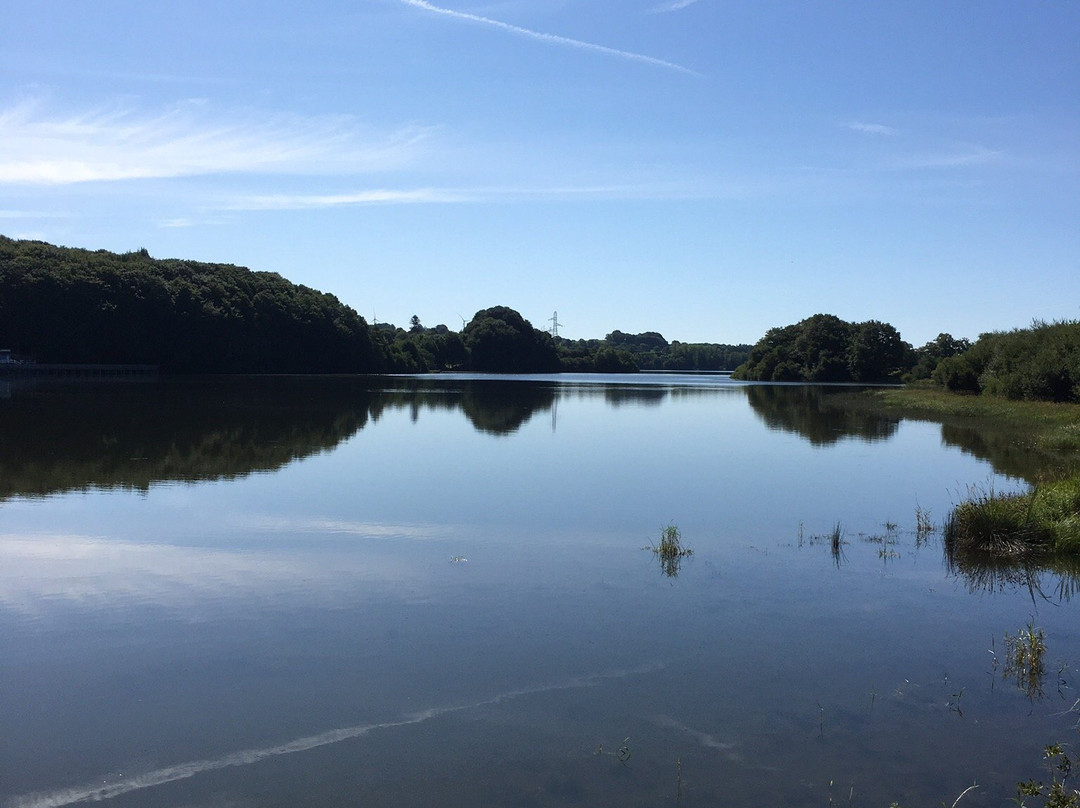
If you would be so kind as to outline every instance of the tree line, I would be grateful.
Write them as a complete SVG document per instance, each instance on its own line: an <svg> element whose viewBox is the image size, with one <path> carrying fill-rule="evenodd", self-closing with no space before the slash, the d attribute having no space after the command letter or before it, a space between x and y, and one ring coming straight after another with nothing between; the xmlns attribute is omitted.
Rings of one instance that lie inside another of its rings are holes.
<svg viewBox="0 0 1080 808"><path fill-rule="evenodd" d="M816 314L795 324L771 329L750 351L747 360L734 371L733 378L760 381L891 383L906 383L930 380L954 392L989 395L1018 400L1043 400L1080 403L1080 321L1034 322L1030 328L984 333L974 342L944 333L917 349L902 339L893 325L873 320L860 323L847 322L829 314Z"/></svg>
<svg viewBox="0 0 1080 808"><path fill-rule="evenodd" d="M70 248L0 236L0 346L37 363L146 364L171 373L400 373L457 370L520 372L675 370L730 370L743 361L750 347L668 342L656 332L635 335L614 331L602 340L565 340L533 327L520 313L503 305L480 310L458 333L441 324L427 329L415 315L406 329L390 324L371 324L335 296L291 282L276 273L259 272L232 265L152 258L146 250L121 253Z"/></svg>
<svg viewBox="0 0 1080 808"><path fill-rule="evenodd" d="M1080 401L1080 322L1034 323L1031 328L984 334L974 343L944 333L916 350L890 324L874 320L854 324L828 314L816 314L795 324L771 329L754 346L669 342L658 332L626 333L616 330L601 339L569 340L536 328L518 312L503 305L480 310L458 333L443 325L427 328L414 315L407 329L388 324L372 325L333 295L291 282L276 273L255 271L232 265L152 258L145 249L122 254L65 247L0 236L0 347L40 363L147 364L169 373L411 373L451 370L530 372L734 371L735 377L745 380L866 383L932 380L951 390L1024 399Z"/></svg>
<svg viewBox="0 0 1080 808"><path fill-rule="evenodd" d="M41 363L151 364L174 373L275 373L369 371L379 369L382 360L364 319L333 296L289 281L276 273L256 272L230 265L154 259L144 250L124 254L59 247L36 241L17 241L0 236L0 346Z"/></svg>

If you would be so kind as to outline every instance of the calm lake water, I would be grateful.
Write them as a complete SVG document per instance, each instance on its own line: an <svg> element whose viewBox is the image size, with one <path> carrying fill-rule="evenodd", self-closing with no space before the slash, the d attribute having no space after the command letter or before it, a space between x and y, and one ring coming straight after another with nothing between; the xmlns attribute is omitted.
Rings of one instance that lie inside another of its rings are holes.
<svg viewBox="0 0 1080 808"><path fill-rule="evenodd" d="M0 413L0 806L42 808L102 801L111 806L711 806L940 805L977 781L962 806L1006 805L1018 779L1048 778L1040 758L1046 743L1076 741L1080 672L1076 579L1044 572L1029 585L974 577L945 564L939 535L916 535L917 507L939 523L972 483L1005 491L1018 487L977 435L957 436L932 423L888 420L835 408L822 387L741 385L722 377L644 375L623 377L244 379L7 385ZM1045 631L1047 672L1040 691L1022 687L1006 668L1004 638L1032 622ZM673 523L693 553L670 578L648 548ZM845 536L837 554L827 536L838 524Z"/></svg>

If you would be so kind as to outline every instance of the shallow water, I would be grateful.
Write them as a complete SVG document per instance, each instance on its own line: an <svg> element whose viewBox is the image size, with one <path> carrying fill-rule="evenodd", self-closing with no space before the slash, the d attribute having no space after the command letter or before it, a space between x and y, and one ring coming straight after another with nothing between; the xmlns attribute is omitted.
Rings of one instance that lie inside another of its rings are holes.
<svg viewBox="0 0 1080 808"><path fill-rule="evenodd" d="M16 387L0 404L0 744L0 805L36 807L102 800L113 806L827 805L948 804L975 780L964 805L1001 805L1020 778L1039 777L1044 744L1075 739L1078 667L1077 605L1050 572L1038 578L1041 591L1011 584L985 589L945 566L938 536L915 536L917 506L939 523L971 482L1006 490L1020 485L969 450L949 445L936 424L886 420L833 409L821 388L740 385L723 377L642 375L633 377L228 379ZM1005 674L1003 638L1032 621L1046 632L1048 672L1041 693L1028 694ZM668 578L647 548L673 523L694 553ZM827 536L838 523L845 537L836 554Z"/></svg>

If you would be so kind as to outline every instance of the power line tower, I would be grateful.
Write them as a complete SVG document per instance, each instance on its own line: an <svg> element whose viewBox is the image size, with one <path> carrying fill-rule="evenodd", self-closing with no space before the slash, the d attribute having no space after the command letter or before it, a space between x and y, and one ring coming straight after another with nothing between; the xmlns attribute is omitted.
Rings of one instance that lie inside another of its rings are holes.
<svg viewBox="0 0 1080 808"><path fill-rule="evenodd" d="M558 338L558 333L559 323L558 318L557 311L554 311L552 319L550 317L548 321L552 323L550 330L550 332L553 338Z"/></svg>

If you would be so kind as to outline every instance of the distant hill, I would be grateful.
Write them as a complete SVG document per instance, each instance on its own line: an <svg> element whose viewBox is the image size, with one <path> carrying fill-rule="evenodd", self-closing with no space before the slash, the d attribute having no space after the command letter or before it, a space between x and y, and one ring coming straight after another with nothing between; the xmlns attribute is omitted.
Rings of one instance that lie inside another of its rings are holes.
<svg viewBox="0 0 1080 808"><path fill-rule="evenodd" d="M43 363L82 363L153 364L170 373L216 373L369 372L385 369L382 352L373 344L367 323L359 314L332 295L293 283L275 273L257 272L233 265L154 259L144 250L121 254L55 246L37 241L19 241L0 236L0 346Z"/></svg>

